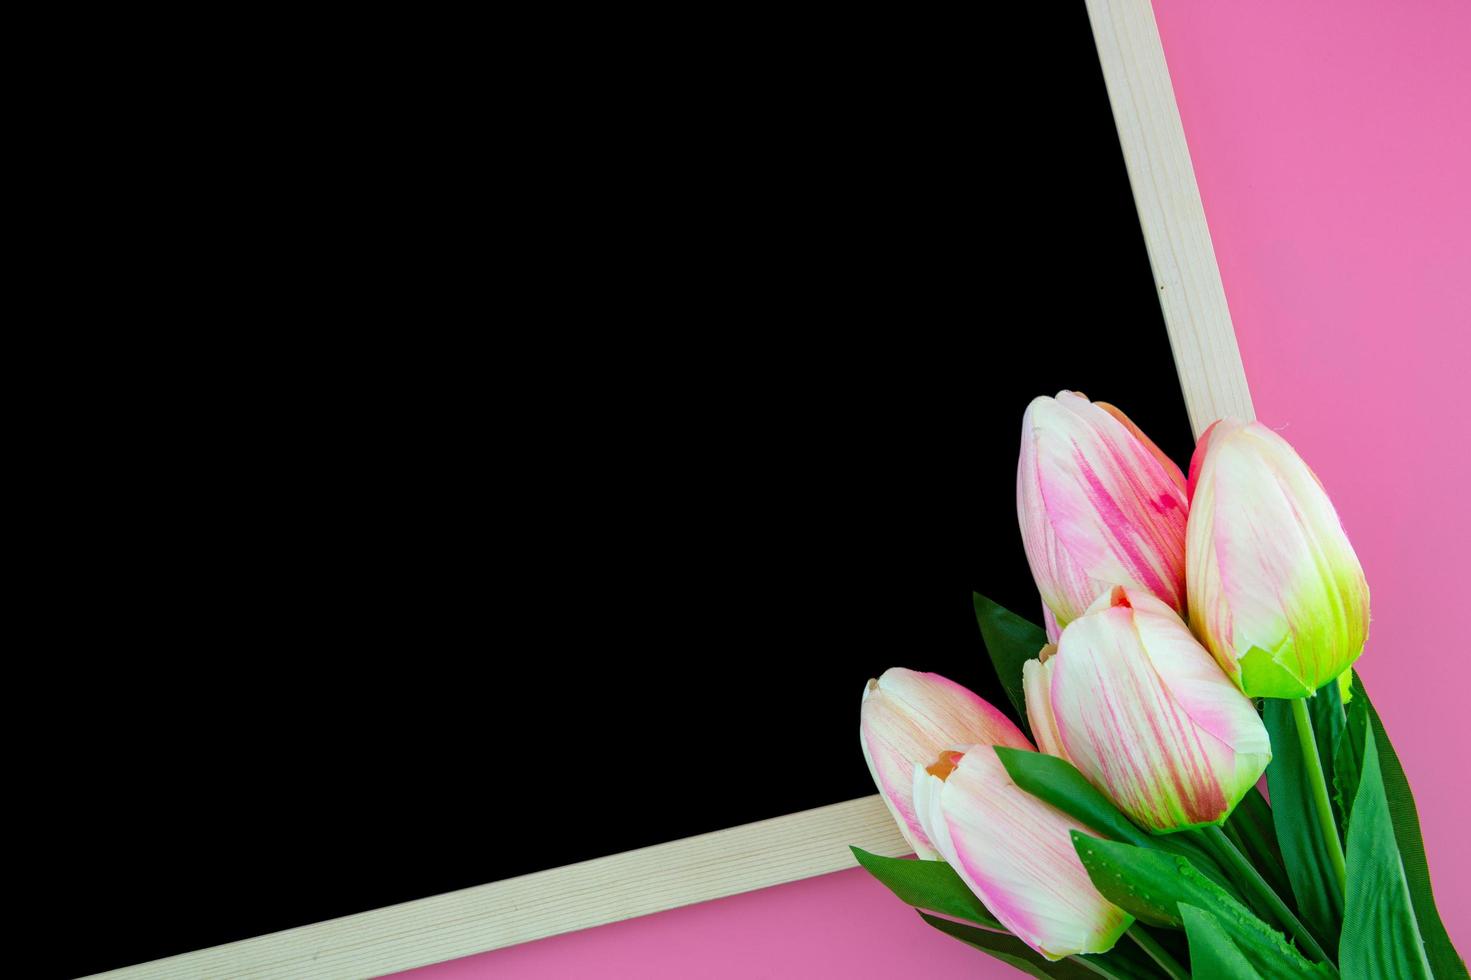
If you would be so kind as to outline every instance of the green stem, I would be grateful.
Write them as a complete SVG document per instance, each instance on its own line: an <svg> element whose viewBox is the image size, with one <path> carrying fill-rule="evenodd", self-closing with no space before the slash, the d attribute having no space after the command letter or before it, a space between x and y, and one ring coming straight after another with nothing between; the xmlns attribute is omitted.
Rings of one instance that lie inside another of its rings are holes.
<svg viewBox="0 0 1471 980"><path fill-rule="evenodd" d="M1346 888L1346 863L1332 809L1310 717L1305 699L1298 698L1290 701L1292 713L1297 730L1306 773L1313 795L1321 835L1341 889Z"/></svg>
<svg viewBox="0 0 1471 980"><path fill-rule="evenodd" d="M1218 826L1203 828L1202 836L1221 862L1234 872L1237 880L1259 900L1297 941L1301 949L1310 957L1324 963L1331 962L1317 941L1304 925Z"/></svg>
<svg viewBox="0 0 1471 980"><path fill-rule="evenodd" d="M1190 980L1190 975L1158 941L1141 926L1137 924L1129 929L1127 933L1151 959L1159 965L1172 980Z"/></svg>

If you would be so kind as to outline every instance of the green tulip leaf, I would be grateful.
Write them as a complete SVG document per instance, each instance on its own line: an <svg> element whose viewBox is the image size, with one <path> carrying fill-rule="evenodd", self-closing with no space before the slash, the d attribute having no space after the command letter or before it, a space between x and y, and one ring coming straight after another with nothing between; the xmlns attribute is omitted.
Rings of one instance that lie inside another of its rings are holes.
<svg viewBox="0 0 1471 980"><path fill-rule="evenodd" d="M1271 809L1258 788L1253 787L1246 794L1222 827L1224 833L1258 871L1273 891L1280 896L1288 896L1292 894L1281 852L1276 838Z"/></svg>
<svg viewBox="0 0 1471 980"><path fill-rule="evenodd" d="M1437 980L1464 980L1468 975L1466 965L1450 940L1435 903L1415 802L1405 774L1381 720L1355 671L1350 708L1357 702L1364 701L1368 714L1369 728L1373 735L1380 777L1415 914L1431 968Z"/></svg>
<svg viewBox="0 0 1471 980"><path fill-rule="evenodd" d="M1025 733L1031 739L1031 731L1027 721L1023 679L1023 666L1027 660L1036 659L1041 650L1047 643L1046 633L1042 628L1019 616L978 593L973 593L974 609L983 641L1005 692L1013 707Z"/></svg>
<svg viewBox="0 0 1471 980"><path fill-rule="evenodd" d="M1235 980L1261 980L1261 976L1214 918L1199 908L1186 904L1180 904L1180 911L1189 943L1191 973L1197 978L1231 978Z"/></svg>
<svg viewBox="0 0 1471 980"><path fill-rule="evenodd" d="M865 869L906 904L979 924L987 928L1004 932L1005 928L995 919L954 870L943 861L890 858L869 853L857 847L850 847L856 858Z"/></svg>
<svg viewBox="0 0 1471 980"><path fill-rule="evenodd" d="M1046 754L996 745L995 751L1015 784L1033 796L1051 805L1108 838L1140 846L1165 850L1184 856L1219 884L1236 895L1237 890L1213 857L1185 835L1152 835L1138 828L1122 813L1068 761Z"/></svg>
<svg viewBox="0 0 1471 980"><path fill-rule="evenodd" d="M1312 724L1320 762L1327 787L1335 786L1335 764L1336 748L1345 728L1345 710L1338 683L1334 682L1325 685L1305 701ZM1336 822L1342 827L1343 817L1337 802L1330 799Z"/></svg>
<svg viewBox="0 0 1471 980"><path fill-rule="evenodd" d="M1148 846L1149 835L1134 825L1068 761L1042 753L996 745L995 751L1013 782L1028 793L1048 803L1089 827L1113 839Z"/></svg>
<svg viewBox="0 0 1471 980"><path fill-rule="evenodd" d="M1323 840L1290 701L1271 698L1264 701L1263 719L1271 739L1272 759L1267 768L1268 788L1277 840L1300 917L1326 951L1337 948L1343 911L1343 893Z"/></svg>
<svg viewBox="0 0 1471 980"><path fill-rule="evenodd" d="M1221 890L1197 871L1185 857L1117 842L1102 841L1077 831L1072 831L1074 846L1095 887L1109 900L1148 925L1180 928L1184 925L1177 906L1182 899L1209 908L1213 899Z"/></svg>
<svg viewBox="0 0 1471 980"><path fill-rule="evenodd" d="M1429 980L1432 976L1405 877L1379 767L1374 737L1367 729L1363 732L1362 767L1354 800L1346 855L1347 879L1344 927L1339 959L1345 980L1374 980L1392 977L1398 980Z"/></svg>
<svg viewBox="0 0 1471 980"><path fill-rule="evenodd" d="M1310 977L1332 977L1335 973L1329 965L1309 961L1279 932L1269 926L1182 856L1116 842L1102 841L1076 831L1071 834L1076 850L1095 887L1110 900L1141 921L1153 925L1180 928L1185 924L1182 906L1193 906L1211 916L1259 974L1265 978Z"/></svg>
<svg viewBox="0 0 1471 980"><path fill-rule="evenodd" d="M1353 698L1348 708L1345 728L1339 733L1334 753L1334 770L1333 775L1334 797L1341 832L1346 840L1353 801L1358 790L1363 764L1363 754L1369 723L1369 705L1366 697Z"/></svg>
<svg viewBox="0 0 1471 980"><path fill-rule="evenodd" d="M1089 980L1100 975L1118 980L1154 980L1160 973L1121 945L1108 953L1069 957L1050 962L1014 936L986 931L921 912L920 916L929 925L1031 976L1048 980Z"/></svg>

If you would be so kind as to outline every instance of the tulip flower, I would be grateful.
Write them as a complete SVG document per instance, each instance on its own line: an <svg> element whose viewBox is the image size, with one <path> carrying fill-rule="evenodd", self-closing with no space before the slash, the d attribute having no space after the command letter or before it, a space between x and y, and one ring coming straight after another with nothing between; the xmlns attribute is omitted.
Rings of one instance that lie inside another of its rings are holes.
<svg viewBox="0 0 1471 980"><path fill-rule="evenodd" d="M1302 699L1344 673L1360 655L1369 629L1369 594L1362 568L1328 497L1315 475L1285 440L1262 424L1223 419L1212 425L1200 439L1190 465L1191 504L1187 537L1188 589L1191 627L1224 669L1247 695Z"/></svg>
<svg viewBox="0 0 1471 980"><path fill-rule="evenodd" d="M1015 786L991 746L963 746L940 753L931 765L916 770L914 798L918 814L941 855L998 920L1026 944L1051 961L1070 955L1108 951L1133 922L1133 918L1103 897L1093 886L1072 842L1070 831L1092 832L1057 809Z"/></svg>
<svg viewBox="0 0 1471 980"><path fill-rule="evenodd" d="M939 675L892 667L865 687L861 711L861 747L871 775L905 839L921 859L936 859L936 850L915 815L913 803L914 770L934 761L942 750L954 744L1003 745L1031 750L1032 745L1010 719L968 689Z"/></svg>
<svg viewBox="0 0 1471 980"><path fill-rule="evenodd" d="M1180 470L1121 412L1109 404L1091 402L1081 394L1063 391L1055 398L1039 397L1025 411L1017 481L1018 514L1027 558L1040 594L1061 628L1082 614L1100 593L1117 584L1147 590L1181 613L1185 610L1186 481Z"/></svg>
<svg viewBox="0 0 1471 980"><path fill-rule="evenodd" d="M1272 755L1268 734L1252 702L1236 688L1171 607L1145 591L1115 587L1064 629L1056 655L1023 669L1034 734L1052 725L1063 756L1141 826L1162 833L1222 822L1262 774ZM1054 736L1037 734L1044 746Z"/></svg>

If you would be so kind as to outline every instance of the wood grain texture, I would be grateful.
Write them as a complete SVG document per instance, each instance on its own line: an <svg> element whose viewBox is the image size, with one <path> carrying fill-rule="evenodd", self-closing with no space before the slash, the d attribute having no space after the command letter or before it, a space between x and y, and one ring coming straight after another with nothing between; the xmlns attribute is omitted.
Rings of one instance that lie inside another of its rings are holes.
<svg viewBox="0 0 1471 980"><path fill-rule="evenodd" d="M114 978L341 978L378 976L574 930L599 925L852 867L851 844L888 857L910 853L882 802L876 795L854 800L259 937L102 974Z"/></svg>
<svg viewBox="0 0 1471 980"><path fill-rule="evenodd" d="M1197 437L1213 420L1228 415L1250 420L1255 417L1229 310L1150 0L1086 0L1107 87L1191 424Z"/></svg>

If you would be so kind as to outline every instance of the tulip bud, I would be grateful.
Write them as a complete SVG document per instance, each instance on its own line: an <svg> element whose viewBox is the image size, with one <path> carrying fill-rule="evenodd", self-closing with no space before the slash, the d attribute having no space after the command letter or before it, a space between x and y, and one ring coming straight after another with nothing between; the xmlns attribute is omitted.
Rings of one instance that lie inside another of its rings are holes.
<svg viewBox="0 0 1471 980"><path fill-rule="evenodd" d="M1341 675L1360 655L1369 629L1369 594L1362 568L1328 497L1314 474L1285 440L1262 424L1223 419L1210 427L1197 444L1190 471L1191 505L1187 538L1188 585L1191 627L1224 669L1247 695L1301 699Z"/></svg>
<svg viewBox="0 0 1471 980"><path fill-rule="evenodd" d="M1115 587L1064 630L1056 655L1039 668L1050 668L1050 708L1065 757L1136 822L1156 833L1221 823L1262 774L1272 755L1268 734L1252 702L1235 687L1171 608L1146 592Z"/></svg>
<svg viewBox="0 0 1471 980"><path fill-rule="evenodd" d="M1070 955L1108 951L1134 920L1096 890L1075 851L1070 831L1093 832L1015 785L991 746L963 746L940 753L930 766L916 770L914 797L918 813L940 854L999 921L1026 944L1051 961Z"/></svg>
<svg viewBox="0 0 1471 980"><path fill-rule="evenodd" d="M1117 584L1147 590L1183 614L1185 603L1186 482L1179 469L1121 411L1105 403L1094 403L1078 393L1063 391L1055 398L1039 397L1028 406L1024 418L1018 473L1018 513L1027 559L1041 596L1062 628L1083 613L1100 593Z"/></svg>
<svg viewBox="0 0 1471 980"><path fill-rule="evenodd" d="M871 775L905 839L920 858L935 859L937 852L915 816L913 802L914 770L933 762L944 748L956 744L1003 745L1031 750L1031 744L1011 720L968 689L939 675L892 667L876 680L870 680L864 692L861 711L861 747Z"/></svg>

